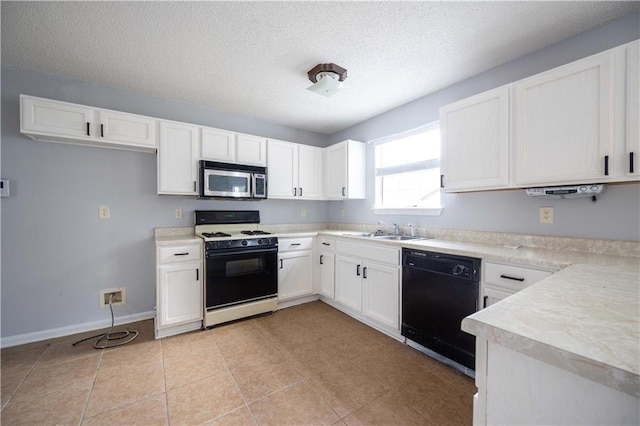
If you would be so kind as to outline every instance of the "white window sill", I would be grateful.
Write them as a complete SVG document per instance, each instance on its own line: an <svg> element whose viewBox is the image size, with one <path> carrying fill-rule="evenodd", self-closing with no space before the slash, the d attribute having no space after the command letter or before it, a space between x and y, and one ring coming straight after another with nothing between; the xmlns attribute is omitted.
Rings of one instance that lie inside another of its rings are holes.
<svg viewBox="0 0 640 426"><path fill-rule="evenodd" d="M444 208L421 208L417 207L395 208L377 208L373 207L372 212L376 215L412 215L435 216L439 216Z"/></svg>

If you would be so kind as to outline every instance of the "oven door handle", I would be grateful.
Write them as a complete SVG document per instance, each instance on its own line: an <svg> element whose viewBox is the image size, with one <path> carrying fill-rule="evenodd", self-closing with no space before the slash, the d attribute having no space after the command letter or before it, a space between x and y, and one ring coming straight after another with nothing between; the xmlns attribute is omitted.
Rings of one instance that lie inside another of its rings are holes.
<svg viewBox="0 0 640 426"><path fill-rule="evenodd" d="M206 258L226 256L242 254L268 253L277 253L278 249L277 246L273 248L267 248L269 249L264 248L248 249L245 248L225 250L207 250L205 254Z"/></svg>

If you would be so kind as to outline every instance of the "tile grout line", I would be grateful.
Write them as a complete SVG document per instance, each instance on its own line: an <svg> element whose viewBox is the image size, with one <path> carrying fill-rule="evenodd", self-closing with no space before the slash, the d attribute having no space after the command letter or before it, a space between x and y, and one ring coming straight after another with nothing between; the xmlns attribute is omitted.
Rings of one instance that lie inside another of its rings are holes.
<svg viewBox="0 0 640 426"><path fill-rule="evenodd" d="M169 407L168 394L169 392L167 387L166 378L165 362L164 355L164 344L162 339L158 339L160 340L160 351L162 366L163 377L163 381L165 400L165 412L167 425L170 426Z"/></svg>
<svg viewBox="0 0 640 426"><path fill-rule="evenodd" d="M24 378L20 382L14 391L7 400L5 404L2 405L0 412L4 411L4 410L8 405L11 401L16 393L31 374L32 372L40 362L44 356L47 351L51 348L50 342L45 349L35 362L32 364Z"/></svg>
<svg viewBox="0 0 640 426"><path fill-rule="evenodd" d="M87 411L89 403L97 379L98 373L102 364L104 353L104 348L100 352L100 358L97 365L93 380L92 380L90 388L79 420L78 425L80 425L83 423L85 415Z"/></svg>

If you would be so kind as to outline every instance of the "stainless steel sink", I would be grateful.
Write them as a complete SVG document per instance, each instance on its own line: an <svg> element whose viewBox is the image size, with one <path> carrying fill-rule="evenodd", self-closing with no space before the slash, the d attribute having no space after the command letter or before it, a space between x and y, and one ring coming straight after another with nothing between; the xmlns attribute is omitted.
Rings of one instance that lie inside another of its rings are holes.
<svg viewBox="0 0 640 426"><path fill-rule="evenodd" d="M374 233L355 232L348 232L346 233L342 233L343 236L366 237L373 237L374 235Z"/></svg>
<svg viewBox="0 0 640 426"><path fill-rule="evenodd" d="M372 237L376 239L393 240L403 241L408 240L417 240L426 239L422 237L413 236L397 235L377 235L379 236L374 236Z"/></svg>

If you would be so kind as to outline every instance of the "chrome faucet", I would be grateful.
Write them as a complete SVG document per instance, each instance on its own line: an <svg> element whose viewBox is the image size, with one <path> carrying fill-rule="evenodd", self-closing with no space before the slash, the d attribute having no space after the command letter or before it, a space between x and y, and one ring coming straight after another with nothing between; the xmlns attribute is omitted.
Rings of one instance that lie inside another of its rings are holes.
<svg viewBox="0 0 640 426"><path fill-rule="evenodd" d="M400 235L400 229L398 224L395 224L391 225L386 223L382 221L378 221L378 224L381 225L394 229L394 234L396 235Z"/></svg>

